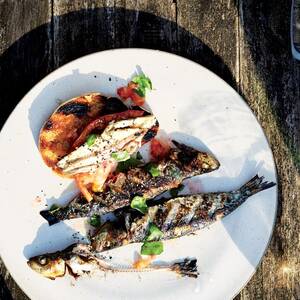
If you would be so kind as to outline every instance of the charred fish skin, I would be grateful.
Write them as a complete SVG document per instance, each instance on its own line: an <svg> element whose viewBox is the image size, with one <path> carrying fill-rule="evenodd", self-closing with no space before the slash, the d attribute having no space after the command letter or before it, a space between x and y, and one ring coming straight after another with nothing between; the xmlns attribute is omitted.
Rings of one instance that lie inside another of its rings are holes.
<svg viewBox="0 0 300 300"><path fill-rule="evenodd" d="M90 273L97 270L117 272L143 272L159 270L165 270L177 273L182 276L187 276L193 278L197 278L198 274L197 267L197 260L192 258L186 258L182 261L166 264L158 265L154 265L138 270L132 267L116 266L111 265L105 261L105 259L89 245L85 244L74 244L61 251L57 251L53 253L48 253L32 257L27 261L27 265L34 271L47 278L53 280L59 277L65 276L67 272L76 278L79 276Z"/></svg>
<svg viewBox="0 0 300 300"><path fill-rule="evenodd" d="M144 241L150 224L155 224L163 233L162 239L165 240L176 238L198 231L224 217L232 212L241 205L251 196L259 192L267 189L273 187L276 183L264 181L264 178L257 175L236 191L204 194L198 194L179 197L169 200L162 204L156 205L148 208L148 213L143 215L135 211L119 212L118 217L123 220L124 224L122 228L115 223L109 229L116 232L103 233L110 227L106 225L99 228L97 233L91 239L91 243L93 248L100 252L106 250L126 244L140 242Z"/></svg>
<svg viewBox="0 0 300 300"><path fill-rule="evenodd" d="M131 169L122 175L124 179L116 191L112 185L110 191L94 194L94 199L88 203L82 200L82 196L77 196L66 206L53 212L49 211L42 211L41 214L48 222L51 225L63 220L75 218L89 217L95 214L101 215L130 205L130 201L134 196L139 195L144 197L150 199L166 191L176 187L181 184L184 179L194 176L210 172L218 169L220 165L217 159L213 156L177 142L173 141L177 148L172 148L167 158L158 163L157 167L161 175L153 178L144 166Z"/></svg>

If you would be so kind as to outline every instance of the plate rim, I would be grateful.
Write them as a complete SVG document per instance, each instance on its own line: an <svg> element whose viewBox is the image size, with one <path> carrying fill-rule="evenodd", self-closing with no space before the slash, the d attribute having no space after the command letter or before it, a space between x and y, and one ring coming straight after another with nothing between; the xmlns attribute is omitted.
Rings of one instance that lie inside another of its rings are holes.
<svg viewBox="0 0 300 300"><path fill-rule="evenodd" d="M49 77L54 76L62 69L81 60L88 59L91 57L107 53L120 52L146 52L154 54L160 54L177 58L175 59L180 59L199 68L199 67L210 73L214 77L221 81L237 95L243 104L255 119L267 144L268 149L271 155L271 161L273 166L273 170L275 178L275 209L273 217L271 231L264 249L261 256L246 282L233 294L232 298L236 297L247 285L253 277L261 263L270 245L273 236L277 218L278 210L278 180L279 178L273 152L268 139L256 115L243 97L228 83L218 75L206 67L188 58L171 52L148 48L117 48L98 51L84 55L68 62L60 66L48 74L40 80L22 97L6 119L0 130L0 142L7 124L14 114L17 109L21 106L24 99L28 97L32 91L43 84ZM2 262L9 274L24 294L30 298L29 291L26 291L21 282L15 279L14 275L10 270L0 252L0 255Z"/></svg>

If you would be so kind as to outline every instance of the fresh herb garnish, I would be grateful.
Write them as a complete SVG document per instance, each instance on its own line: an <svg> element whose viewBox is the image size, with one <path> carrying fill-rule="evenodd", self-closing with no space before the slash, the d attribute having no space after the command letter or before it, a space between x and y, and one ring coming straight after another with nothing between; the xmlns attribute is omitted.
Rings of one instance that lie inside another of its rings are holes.
<svg viewBox="0 0 300 300"><path fill-rule="evenodd" d="M159 240L163 235L163 233L155 224L151 223L149 227L149 233L147 237L146 236L146 241L152 241Z"/></svg>
<svg viewBox="0 0 300 300"><path fill-rule="evenodd" d="M135 196L132 200L131 203L131 207L139 211L144 214L146 214L148 211L148 207L146 203L146 199L143 197L139 196Z"/></svg>
<svg viewBox="0 0 300 300"><path fill-rule="evenodd" d="M141 250L141 254L144 255L158 255L162 253L164 249L163 248L163 243L160 241L153 241L149 242L146 242L142 245Z"/></svg>
<svg viewBox="0 0 300 300"><path fill-rule="evenodd" d="M177 188L174 188L169 191L171 196L172 198L173 196L173 198L178 196L178 193L184 189L184 185L180 184Z"/></svg>
<svg viewBox="0 0 300 300"><path fill-rule="evenodd" d="M86 143L88 146L92 146L94 143L96 139L97 135L95 134L90 134L87 138Z"/></svg>
<svg viewBox="0 0 300 300"><path fill-rule="evenodd" d="M133 91L141 97L145 97L146 93L146 89L152 90L152 83L148 76L147 78L143 73L142 75L138 75L134 77L131 81L137 84L139 86Z"/></svg>
<svg viewBox="0 0 300 300"><path fill-rule="evenodd" d="M145 97L146 96L146 92L145 89L138 87L137 89L133 89L135 90L133 91L141 97Z"/></svg>
<svg viewBox="0 0 300 300"><path fill-rule="evenodd" d="M117 161L117 162L121 162L126 161L131 158L130 157L130 156L128 152L126 151L122 151L120 152L115 152L111 154L111 157Z"/></svg>
<svg viewBox="0 0 300 300"><path fill-rule="evenodd" d="M156 177L161 175L160 171L157 165L151 162L146 165L145 166L146 171L147 171L153 176L151 177Z"/></svg>
<svg viewBox="0 0 300 300"><path fill-rule="evenodd" d="M116 171L119 172L126 172L128 169L136 167L144 163L139 159L132 156L128 159L128 160L120 162L118 164Z"/></svg>
<svg viewBox="0 0 300 300"><path fill-rule="evenodd" d="M56 204L52 204L50 208L50 212L53 213L59 210L61 208Z"/></svg>
<svg viewBox="0 0 300 300"><path fill-rule="evenodd" d="M91 225L95 227L97 227L101 225L101 219L99 215L95 214L93 215L92 215L89 222L90 224Z"/></svg>

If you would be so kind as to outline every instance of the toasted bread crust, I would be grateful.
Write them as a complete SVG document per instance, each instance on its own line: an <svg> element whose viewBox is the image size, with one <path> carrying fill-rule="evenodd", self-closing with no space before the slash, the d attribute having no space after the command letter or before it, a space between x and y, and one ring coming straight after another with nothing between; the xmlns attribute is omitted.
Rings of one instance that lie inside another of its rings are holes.
<svg viewBox="0 0 300 300"><path fill-rule="evenodd" d="M57 162L64 156L68 154L73 143L78 137L85 126L91 121L100 115L104 108L106 98L98 93L91 93L89 94L80 96L69 100L60 105L48 119L43 126L40 132L39 141L39 149L43 159L47 166L51 167L55 172L60 173L56 166Z"/></svg>

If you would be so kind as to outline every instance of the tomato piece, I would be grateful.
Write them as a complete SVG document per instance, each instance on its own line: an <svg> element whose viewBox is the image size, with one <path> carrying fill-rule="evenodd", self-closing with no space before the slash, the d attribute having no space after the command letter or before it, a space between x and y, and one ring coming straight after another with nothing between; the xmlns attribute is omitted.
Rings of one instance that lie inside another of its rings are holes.
<svg viewBox="0 0 300 300"><path fill-rule="evenodd" d="M145 102L145 98L140 96L134 91L133 91L130 97L135 104L135 105L140 106L142 106Z"/></svg>
<svg viewBox="0 0 300 300"><path fill-rule="evenodd" d="M125 86L125 87L118 88L117 90L117 94L124 100L125 100L129 98L132 92L132 89L128 87Z"/></svg>
<svg viewBox="0 0 300 300"><path fill-rule="evenodd" d="M138 95L135 91L136 88L138 88L138 84L133 82L129 82L127 86L119 88L117 91L118 95L123 99L125 100L129 98L137 105L140 106L144 104L145 100L145 98Z"/></svg>
<svg viewBox="0 0 300 300"><path fill-rule="evenodd" d="M93 197L89 191L88 188L92 183L94 179L94 175L93 175L86 173L83 173L75 175L75 181L79 189L82 194L86 199L89 203L93 198Z"/></svg>
<svg viewBox="0 0 300 300"><path fill-rule="evenodd" d="M134 118L143 116L144 112L145 111L137 110L128 110L123 112L112 114L106 115L98 118L93 121L86 126L80 135L75 141L73 144L71 149L73 150L75 149L84 143L91 132L96 129L102 130L103 129L108 125L108 123L114 120L116 121L129 119L130 118Z"/></svg>
<svg viewBox="0 0 300 300"><path fill-rule="evenodd" d="M153 139L151 142L150 148L150 152L151 156L154 161L159 161L166 157L168 155L170 148L168 144L162 142L157 139Z"/></svg>

